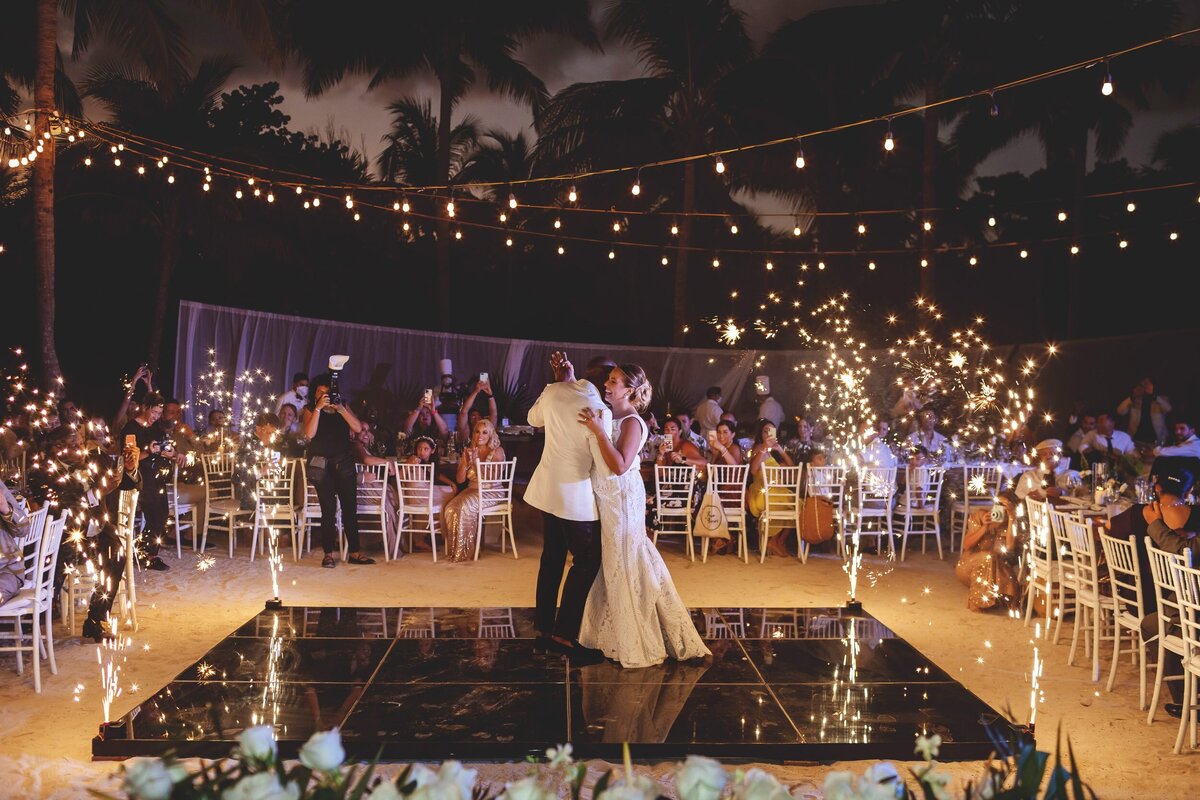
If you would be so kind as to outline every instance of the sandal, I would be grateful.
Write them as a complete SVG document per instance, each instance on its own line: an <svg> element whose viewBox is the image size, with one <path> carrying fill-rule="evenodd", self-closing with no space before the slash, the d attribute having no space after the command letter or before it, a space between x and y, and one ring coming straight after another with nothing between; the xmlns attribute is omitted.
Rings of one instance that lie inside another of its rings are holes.
<svg viewBox="0 0 1200 800"><path fill-rule="evenodd" d="M324 568L335 568L336 563L332 554L326 554L323 559L321 566Z"/></svg>
<svg viewBox="0 0 1200 800"><path fill-rule="evenodd" d="M375 559L359 554L355 555L350 555L345 559L347 563L359 565L372 565L376 563Z"/></svg>

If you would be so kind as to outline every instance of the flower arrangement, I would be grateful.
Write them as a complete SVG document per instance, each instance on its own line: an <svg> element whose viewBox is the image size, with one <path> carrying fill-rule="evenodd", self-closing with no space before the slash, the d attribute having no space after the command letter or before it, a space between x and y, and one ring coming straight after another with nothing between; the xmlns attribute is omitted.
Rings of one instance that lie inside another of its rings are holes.
<svg viewBox="0 0 1200 800"><path fill-rule="evenodd" d="M571 800L581 800L587 768L574 760L570 743L547 751L545 762L531 762L528 776L506 784L497 795L477 785L477 771L450 760L435 770L420 764L409 766L391 781L375 774L376 764L348 765L338 729L315 733L300 749L298 762L289 767L281 760L271 726L261 725L242 732L229 760L207 763L194 773L172 757L132 759L121 768L122 796L93 792L95 796L112 800L387 800L555 800L568 794ZM676 767L672 775L678 800L790 800L792 794L775 777L758 768L730 772L714 759L690 756ZM965 800L1036 800L1049 764L1049 755L1011 737L1005 741L989 728L996 750L978 782L966 785ZM915 800L915 795L893 763L875 763L859 776L843 771L829 772L822 787L826 800ZM661 800L663 787L654 779L634 773L629 747L625 745L623 769L605 772L591 788L592 800ZM918 738L915 751L925 763L911 771L924 800L952 799L950 775L940 769L936 759L942 738L936 735ZM1056 757L1043 800L1083 800L1094 796L1075 772L1074 755L1068 742L1072 771L1067 771Z"/></svg>

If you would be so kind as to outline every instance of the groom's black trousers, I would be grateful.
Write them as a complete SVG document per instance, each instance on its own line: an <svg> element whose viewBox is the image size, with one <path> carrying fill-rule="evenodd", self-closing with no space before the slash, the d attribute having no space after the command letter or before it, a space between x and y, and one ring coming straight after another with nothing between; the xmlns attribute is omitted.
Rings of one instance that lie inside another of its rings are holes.
<svg viewBox="0 0 1200 800"><path fill-rule="evenodd" d="M544 540L536 592L536 627L541 633L552 634L573 641L577 639L588 594L601 566L601 542L599 521L581 521L565 520L543 512ZM558 599L558 593L568 551L574 558L562 592L561 608Z"/></svg>

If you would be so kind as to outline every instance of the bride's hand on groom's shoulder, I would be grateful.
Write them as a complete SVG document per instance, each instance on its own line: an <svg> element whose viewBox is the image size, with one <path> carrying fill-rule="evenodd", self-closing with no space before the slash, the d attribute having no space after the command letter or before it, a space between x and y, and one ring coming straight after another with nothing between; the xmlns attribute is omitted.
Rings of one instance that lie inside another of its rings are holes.
<svg viewBox="0 0 1200 800"><path fill-rule="evenodd" d="M603 433L603 425L600 413L589 407L580 410L577 420L591 431L598 434Z"/></svg>

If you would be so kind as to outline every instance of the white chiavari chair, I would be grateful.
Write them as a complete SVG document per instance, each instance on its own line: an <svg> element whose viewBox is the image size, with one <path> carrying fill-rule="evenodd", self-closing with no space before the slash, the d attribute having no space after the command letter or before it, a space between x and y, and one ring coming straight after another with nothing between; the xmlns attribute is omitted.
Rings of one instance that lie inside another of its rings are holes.
<svg viewBox="0 0 1200 800"><path fill-rule="evenodd" d="M414 538L415 534L428 534L431 543L433 561L437 562L438 554L437 538L440 528L440 514L442 507L434 490L434 464L412 464L398 463L396 467L396 482L399 499L398 522L394 558L399 558L400 547L404 532L409 535L409 553L413 551Z"/></svg>
<svg viewBox="0 0 1200 800"><path fill-rule="evenodd" d="M501 524L501 553L506 552L506 543L511 545L514 557L518 557L515 539L512 513L513 507L513 488L516 458L504 461L482 462L477 464L479 487L479 509L474 559L478 561L486 524L490 520Z"/></svg>
<svg viewBox="0 0 1200 800"><path fill-rule="evenodd" d="M837 466L814 466L810 464L807 468L807 498L821 497L830 502L836 529L837 545L839 554L844 554L846 529L845 521L846 501L846 481L847 471L845 467Z"/></svg>
<svg viewBox="0 0 1200 800"><path fill-rule="evenodd" d="M115 524L116 532L124 552L125 562L123 576L113 602L126 626L136 632L139 627L137 615L136 573L138 566L137 536L135 527L137 516L139 490L122 490L119 497L117 518Z"/></svg>
<svg viewBox="0 0 1200 800"><path fill-rule="evenodd" d="M1090 654L1092 661L1092 683L1099 683L1100 647L1107 621L1108 603L1101 593L1099 585L1100 571L1096 543L1090 526L1086 523L1069 517L1064 524L1071 554L1071 569L1075 583L1076 609L1073 626L1072 643L1068 656L1068 664L1072 666L1081 632L1085 635L1084 644L1085 656Z"/></svg>
<svg viewBox="0 0 1200 800"><path fill-rule="evenodd" d="M940 559L944 558L940 536L940 501L945 470L936 466L908 467L902 508L897 508L895 515L902 520L902 543L900 560L905 561L908 535L921 536L922 553L926 553L926 542L929 535L934 537Z"/></svg>
<svg viewBox="0 0 1200 800"><path fill-rule="evenodd" d="M890 548L894 554L894 534L892 524L892 510L896 488L896 467L858 467L858 482L855 492L854 522L860 539L864 536L873 535L877 537L877 551L882 554L882 536L887 534ZM868 527L872 522L874 527Z"/></svg>
<svg viewBox="0 0 1200 800"><path fill-rule="evenodd" d="M434 608L427 608L427 616L411 609L400 608L397 626L397 638L436 638L436 621Z"/></svg>
<svg viewBox="0 0 1200 800"><path fill-rule="evenodd" d="M41 694L41 658L46 658L52 674L57 674L53 635L52 615L54 592L54 580L66 519L65 511L59 518L45 520L37 540L31 535L22 539L23 543L29 545L30 552L24 556L24 581L22 589L9 601L0 606L0 621L7 620L13 623L13 645L0 647L0 652L16 652L18 675L23 675L23 652L30 651L32 661L35 691ZM23 621L28 616L31 627L30 646L24 646Z"/></svg>
<svg viewBox="0 0 1200 800"><path fill-rule="evenodd" d="M1185 549L1179 554L1167 553L1148 542L1147 546L1156 601L1157 635L1157 652L1155 681L1146 722L1152 725L1161 693L1162 685L1165 681L1183 680L1183 675L1168 677L1164 675L1164 661L1168 651L1182 659L1186 653L1186 648L1181 634L1175 633L1175 627L1182 614L1178 601L1177 577L1175 571L1175 566L1192 567L1191 549Z"/></svg>
<svg viewBox="0 0 1200 800"><path fill-rule="evenodd" d="M512 608L479 608L478 633L479 638L492 639L503 639L516 638L516 631Z"/></svg>
<svg viewBox="0 0 1200 800"><path fill-rule="evenodd" d="M683 535L687 554L693 562L695 558L693 531L693 501L697 472L695 465L674 466L655 465L655 506L657 522L652 534L653 542L657 547L659 535Z"/></svg>
<svg viewBox="0 0 1200 800"><path fill-rule="evenodd" d="M180 500L179 483L179 465L175 464L173 470L172 485L168 494L168 516L173 522L176 541L177 559L182 559L182 532L185 527L191 529L192 539L192 550L196 551L198 544L197 534L200 530L199 519L199 508L195 503Z"/></svg>
<svg viewBox="0 0 1200 800"><path fill-rule="evenodd" d="M201 455L204 476L205 496L204 522L202 527L200 551L202 555L206 550L209 529L226 531L229 539L229 554L232 559L236 543L236 531L240 520L245 518L248 523L253 517L254 509L243 509L234 487L233 476L236 454L228 451Z"/></svg>
<svg viewBox="0 0 1200 800"><path fill-rule="evenodd" d="M1145 613L1142 597L1142 577L1140 571L1135 538L1131 535L1128 539L1120 539L1101 532L1101 544L1109 574L1114 620L1114 649L1106 691L1112 692L1115 682L1118 662L1120 658L1122 640L1128 637L1129 649L1125 651L1132 655L1139 672L1139 711L1146 708L1146 668L1145 647L1142 641L1141 626Z"/></svg>
<svg viewBox="0 0 1200 800"><path fill-rule="evenodd" d="M705 638L714 639L738 639L745 638L746 632L745 610L741 608L717 608L705 612Z"/></svg>
<svg viewBox="0 0 1200 800"><path fill-rule="evenodd" d="M766 547L772 529L781 532L791 529L796 531L798 544L798 558L806 564L808 547L800 533L801 493L800 488L802 466L773 466L764 464L762 468L764 480L765 504L764 512L758 520L760 563L765 563Z"/></svg>
<svg viewBox="0 0 1200 800"><path fill-rule="evenodd" d="M1000 485L1003 478L1003 470L997 465L962 465L962 497L952 497L950 515L950 551L955 552L955 539L956 529L965 536L966 522L972 511L979 508L990 508L1000 490Z"/></svg>
<svg viewBox="0 0 1200 800"><path fill-rule="evenodd" d="M1197 716L1200 711L1197 695L1200 688L1200 569L1173 564L1180 616L1179 622L1184 650L1182 661L1184 685L1182 711L1174 751L1177 755L1182 752L1186 732L1190 729L1190 744L1193 749L1197 747Z"/></svg>
<svg viewBox="0 0 1200 800"><path fill-rule="evenodd" d="M276 464L267 465L257 480L255 495L256 501L251 544L250 561L254 560L256 551L261 553L271 531L275 531L277 537L286 530L292 544L294 560L299 561L300 541L295 504L295 478L297 471L296 463L291 460L284 460Z"/></svg>
<svg viewBox="0 0 1200 800"><path fill-rule="evenodd" d="M1051 505L1047 506L1051 532L1054 545L1054 559L1057 566L1056 576L1058 580L1058 601L1055 608L1057 616L1055 621L1054 644L1059 642L1063 619L1067 614L1076 612L1076 595L1077 581L1073 566L1073 553L1066 530L1066 523L1073 519L1080 521L1069 512L1059 510Z"/></svg>
<svg viewBox="0 0 1200 800"><path fill-rule="evenodd" d="M390 463L375 465L360 464L355 465L359 481L357 496L360 541L365 534L377 534L381 536L385 561L389 561L391 557L387 489L390 483Z"/></svg>
<svg viewBox="0 0 1200 800"><path fill-rule="evenodd" d="M779 609L763 608L762 612L763 616L760 628L760 637L766 639L770 638L787 639L794 639L799 637L800 626L796 609Z"/></svg>
<svg viewBox="0 0 1200 800"><path fill-rule="evenodd" d="M1054 614L1058 563L1054 556L1055 549L1050 526L1048 503L1027 495L1025 500L1027 532L1026 547L1028 574L1025 602L1024 625L1029 626L1036 601L1036 597L1039 593L1045 598L1046 616L1046 635L1049 631L1050 619Z"/></svg>
<svg viewBox="0 0 1200 800"><path fill-rule="evenodd" d="M709 491L713 491L724 512L731 537L736 538L738 545L738 556L748 564L748 537L746 519L746 494L749 469L749 464L733 465L713 464L708 466ZM701 547L702 563L706 562L709 545L709 538L704 538Z"/></svg>

